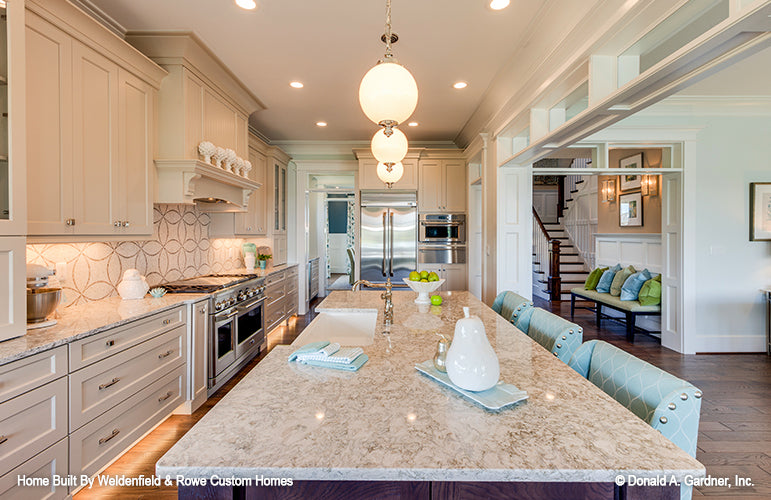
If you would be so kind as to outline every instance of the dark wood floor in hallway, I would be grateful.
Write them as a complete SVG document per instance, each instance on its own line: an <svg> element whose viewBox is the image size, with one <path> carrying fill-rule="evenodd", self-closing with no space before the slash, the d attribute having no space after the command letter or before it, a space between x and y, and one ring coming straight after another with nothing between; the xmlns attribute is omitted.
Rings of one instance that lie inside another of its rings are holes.
<svg viewBox="0 0 771 500"><path fill-rule="evenodd" d="M703 487L694 491L694 497L749 499L771 498L771 358L765 355L682 355L661 347L657 339L637 334L635 345L630 345L624 338L624 326L607 321L599 331L595 326L593 314L582 309L576 313L576 320L584 329L584 340L599 339L607 341L677 376L689 380L704 392L697 458L706 465L708 474L714 477L750 477L755 486L742 488ZM264 354L254 360L191 416L176 415L169 418L102 473L109 476L125 475L132 477L152 475L158 459L263 358ZM75 500L114 498L129 499L151 499L176 498L176 488L172 486L119 488L95 486L92 490L82 490L75 496ZM294 319L270 336L269 349L276 345L291 343L314 317L314 312ZM551 304L543 302L537 304L569 319L569 302Z"/></svg>

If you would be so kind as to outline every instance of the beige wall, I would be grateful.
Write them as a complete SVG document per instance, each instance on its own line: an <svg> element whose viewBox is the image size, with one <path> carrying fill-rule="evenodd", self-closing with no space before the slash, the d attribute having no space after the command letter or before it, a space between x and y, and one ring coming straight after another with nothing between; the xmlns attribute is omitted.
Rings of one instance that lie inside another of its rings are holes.
<svg viewBox="0 0 771 500"><path fill-rule="evenodd" d="M659 177L658 193L654 196L643 196L643 225L639 227L620 227L619 222L619 193L619 189L618 176L599 176L599 186L603 186L603 181L610 178L616 178L616 201L604 204L601 200L601 193L598 189L598 233L625 233L629 234L650 233L661 233L661 214L660 179ZM662 150L658 148L649 149L614 149L609 151L609 168L619 168L619 160L643 152L643 166L647 168L661 168L662 156ZM627 193L639 192L639 189L627 191Z"/></svg>

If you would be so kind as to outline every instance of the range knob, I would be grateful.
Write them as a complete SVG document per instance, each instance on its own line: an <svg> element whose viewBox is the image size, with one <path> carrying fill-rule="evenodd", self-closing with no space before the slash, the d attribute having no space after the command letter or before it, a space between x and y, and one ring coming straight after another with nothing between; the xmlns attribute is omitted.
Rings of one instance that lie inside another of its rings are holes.
<svg viewBox="0 0 771 500"><path fill-rule="evenodd" d="M240 301L244 301L247 297L247 296L246 292L242 290L238 294L238 300Z"/></svg>
<svg viewBox="0 0 771 500"><path fill-rule="evenodd" d="M220 300L220 302L216 302L214 307L215 309L215 311L219 311L223 308L223 304Z"/></svg>
<svg viewBox="0 0 771 500"><path fill-rule="evenodd" d="M249 298L253 297L255 293L255 289L251 288L250 287L247 291L247 294Z"/></svg>

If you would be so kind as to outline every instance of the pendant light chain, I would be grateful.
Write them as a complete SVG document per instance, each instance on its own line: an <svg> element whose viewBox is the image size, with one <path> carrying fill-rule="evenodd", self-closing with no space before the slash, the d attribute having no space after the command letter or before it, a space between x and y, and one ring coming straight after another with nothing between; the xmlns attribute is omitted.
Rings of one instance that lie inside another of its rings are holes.
<svg viewBox="0 0 771 500"><path fill-rule="evenodd" d="M386 15L385 36L386 50L384 59L389 60L393 58L391 43L392 32L391 23L391 0L387 0L386 5Z"/></svg>

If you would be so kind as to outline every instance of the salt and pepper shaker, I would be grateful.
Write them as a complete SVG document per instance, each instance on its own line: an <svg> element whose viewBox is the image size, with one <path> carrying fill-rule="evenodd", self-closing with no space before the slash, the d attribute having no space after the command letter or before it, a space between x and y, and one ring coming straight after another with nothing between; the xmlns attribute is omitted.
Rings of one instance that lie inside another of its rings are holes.
<svg viewBox="0 0 771 500"><path fill-rule="evenodd" d="M437 347L437 351L433 359L433 363L436 369L442 373L446 373L446 357L449 346L449 342L443 334L438 334L441 338L438 343Z"/></svg>

